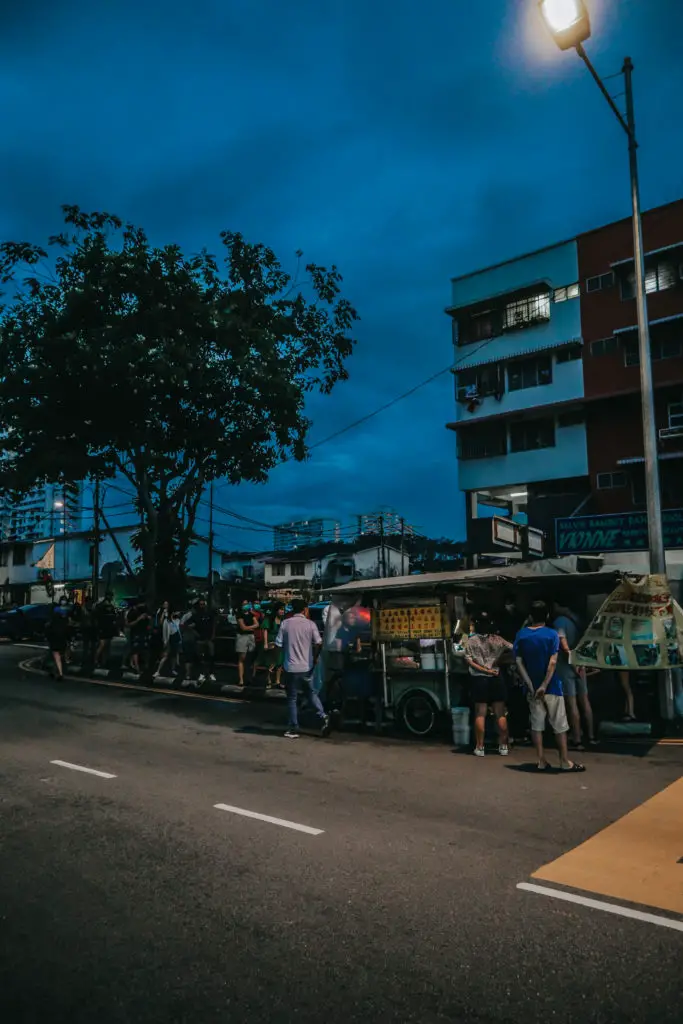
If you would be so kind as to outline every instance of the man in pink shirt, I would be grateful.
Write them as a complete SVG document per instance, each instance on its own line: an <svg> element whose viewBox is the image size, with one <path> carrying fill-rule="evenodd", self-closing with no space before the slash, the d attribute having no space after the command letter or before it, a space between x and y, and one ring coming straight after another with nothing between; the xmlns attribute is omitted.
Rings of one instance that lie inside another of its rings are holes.
<svg viewBox="0 0 683 1024"><path fill-rule="evenodd" d="M303 600L297 599L292 601L293 617L283 620L275 644L283 649L283 666L289 713L289 726L285 736L289 738L299 738L297 699L299 688L303 689L321 721L321 734L328 737L330 730L330 722L318 695L313 686L313 676L315 667L322 648L322 640L316 624L304 615L306 606Z"/></svg>

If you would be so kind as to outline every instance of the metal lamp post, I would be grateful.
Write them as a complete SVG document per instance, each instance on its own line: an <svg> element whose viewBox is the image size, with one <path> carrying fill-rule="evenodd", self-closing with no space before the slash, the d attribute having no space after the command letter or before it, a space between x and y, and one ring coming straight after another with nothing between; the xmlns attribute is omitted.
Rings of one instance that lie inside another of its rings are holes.
<svg viewBox="0 0 683 1024"><path fill-rule="evenodd" d="M586 53L583 44L591 35L590 17L585 0L539 0L539 8L547 27L561 50L574 48L588 69L628 138L634 249L635 288L637 307L646 500L651 574L667 575L663 531L655 411L645 279L643 238L638 173L637 151L632 82L633 64L630 57L625 58L622 70L625 82L626 118L622 115ZM671 672L667 670L663 704L666 718L673 718L673 690Z"/></svg>

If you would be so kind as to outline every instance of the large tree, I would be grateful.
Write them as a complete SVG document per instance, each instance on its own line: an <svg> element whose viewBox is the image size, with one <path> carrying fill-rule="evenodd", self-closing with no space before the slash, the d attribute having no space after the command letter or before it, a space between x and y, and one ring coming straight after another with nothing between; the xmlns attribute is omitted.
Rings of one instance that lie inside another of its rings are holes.
<svg viewBox="0 0 683 1024"><path fill-rule="evenodd" d="M341 276L335 266L303 265L300 251L295 278L287 274L270 248L246 242L240 234L223 230L221 259L205 251L187 255L174 243L155 248L141 229L105 213L84 213L76 206L64 206L65 230L43 247L24 242L0 245L0 272L5 300L0 312L0 422L3 426L2 489L23 493L39 482L123 475L133 489L141 524L139 543L148 595L180 596L199 503L208 481L221 476L232 482L266 480L270 470L284 458L305 459L308 424L304 399L313 389L328 394L336 382L347 378L345 363L354 345L350 334L357 312L340 293Z"/></svg>

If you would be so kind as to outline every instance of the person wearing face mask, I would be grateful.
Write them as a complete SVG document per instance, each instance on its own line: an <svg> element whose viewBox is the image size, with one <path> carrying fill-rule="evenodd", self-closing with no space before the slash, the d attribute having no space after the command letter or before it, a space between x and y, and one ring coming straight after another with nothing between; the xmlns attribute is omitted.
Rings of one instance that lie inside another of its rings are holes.
<svg viewBox="0 0 683 1024"><path fill-rule="evenodd" d="M245 685L245 663L248 655L253 655L256 648L255 634L260 628L260 623L253 613L251 605L248 601L244 601L238 614L237 621L237 634L235 642L235 650L237 655L238 683L241 688Z"/></svg>

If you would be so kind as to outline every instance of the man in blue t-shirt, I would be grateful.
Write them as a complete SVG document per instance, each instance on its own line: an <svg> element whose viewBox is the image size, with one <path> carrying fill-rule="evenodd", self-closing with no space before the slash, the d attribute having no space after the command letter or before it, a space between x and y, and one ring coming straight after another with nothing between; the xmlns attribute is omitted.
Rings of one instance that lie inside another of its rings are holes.
<svg viewBox="0 0 683 1024"><path fill-rule="evenodd" d="M555 734L560 756L560 768L565 771L579 772L585 770L584 766L570 761L568 757L567 736L569 729L561 682L556 670L560 645L558 632L546 626L548 610L544 602L536 601L531 606L531 625L524 627L518 632L514 644L514 654L519 671L528 689L532 737L537 756L537 768L544 771L550 767L544 755L543 739L547 720Z"/></svg>

